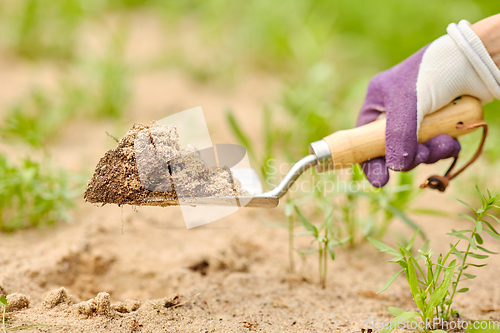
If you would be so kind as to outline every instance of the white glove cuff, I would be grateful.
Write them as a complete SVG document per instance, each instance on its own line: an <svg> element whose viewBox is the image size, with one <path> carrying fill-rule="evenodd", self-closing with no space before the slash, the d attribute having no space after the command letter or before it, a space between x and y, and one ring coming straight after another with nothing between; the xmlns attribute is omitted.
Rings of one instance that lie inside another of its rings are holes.
<svg viewBox="0 0 500 333"><path fill-rule="evenodd" d="M471 25L467 20L461 20L458 25L454 23L450 24L447 28L448 35L451 37L458 47L468 59L483 82L489 91L496 99L500 99L500 71L494 62L479 38L470 27Z"/></svg>

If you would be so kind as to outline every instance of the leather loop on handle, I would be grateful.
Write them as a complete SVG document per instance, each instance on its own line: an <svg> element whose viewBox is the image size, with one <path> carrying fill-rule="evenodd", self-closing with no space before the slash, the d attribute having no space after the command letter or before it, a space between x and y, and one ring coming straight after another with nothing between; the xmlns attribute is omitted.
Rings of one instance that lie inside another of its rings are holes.
<svg viewBox="0 0 500 333"><path fill-rule="evenodd" d="M386 119L384 118L360 127L336 132L322 139L328 144L331 156L331 161L320 163L318 171L334 168L335 169L351 167L359 163L378 157L385 156L385 139ZM438 135L446 134L454 138L467 134L475 130L477 128L458 129L456 124L472 124L483 120L483 110L480 102L475 98L469 96L465 96L460 99L454 101L445 107L425 117L420 126L418 141L423 143Z"/></svg>

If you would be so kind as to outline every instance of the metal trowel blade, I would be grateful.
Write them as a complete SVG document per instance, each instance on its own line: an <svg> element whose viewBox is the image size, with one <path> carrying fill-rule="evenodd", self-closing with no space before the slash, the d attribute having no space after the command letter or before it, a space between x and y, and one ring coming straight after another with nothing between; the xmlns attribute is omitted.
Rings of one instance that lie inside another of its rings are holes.
<svg viewBox="0 0 500 333"><path fill-rule="evenodd" d="M279 198L275 196L271 196L263 194L262 185L258 176L254 169L248 168L232 168L231 170L234 178L239 180L243 189L251 195L245 196L233 196L211 197L193 197L168 200L161 198L156 199L152 198L147 201L146 205L157 206L187 205L195 207L199 205L226 206L262 208L275 208L279 203Z"/></svg>

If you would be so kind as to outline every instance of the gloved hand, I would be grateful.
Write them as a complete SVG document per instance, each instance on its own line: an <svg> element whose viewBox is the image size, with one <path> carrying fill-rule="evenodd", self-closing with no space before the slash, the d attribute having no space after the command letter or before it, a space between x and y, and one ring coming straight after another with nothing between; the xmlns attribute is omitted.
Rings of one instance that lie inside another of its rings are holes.
<svg viewBox="0 0 500 333"><path fill-rule="evenodd" d="M442 108L459 96L468 95L478 98L483 104L500 98L500 70L494 62L480 39L471 28L469 22L464 20L457 24L450 24L447 29L448 34L439 38L399 64L375 76L370 82L366 98L357 122L357 127L369 123L384 115L387 119L386 132L386 156L366 161L362 166L368 180L376 187L383 187L389 180L388 169L399 171L408 171L423 163L431 164L441 159L457 156L460 150L460 142L446 135L440 135L423 144L418 143L417 133L423 117Z"/></svg>

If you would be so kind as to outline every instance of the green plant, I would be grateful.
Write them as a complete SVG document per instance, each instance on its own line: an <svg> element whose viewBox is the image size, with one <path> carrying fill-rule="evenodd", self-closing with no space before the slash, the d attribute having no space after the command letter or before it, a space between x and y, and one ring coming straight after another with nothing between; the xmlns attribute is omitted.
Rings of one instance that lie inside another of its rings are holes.
<svg viewBox="0 0 500 333"><path fill-rule="evenodd" d="M127 105L130 98L130 87L129 78L130 70L127 64L124 60L124 49L127 36L127 31L122 27L119 31L114 34L108 49L106 55L94 63L91 69L91 75L90 80L95 82L93 91L84 84L81 88L89 97L93 101L92 106L91 115L103 118L119 119L125 114Z"/></svg>
<svg viewBox="0 0 500 333"><path fill-rule="evenodd" d="M326 286L328 255L333 261L335 258L335 254L334 247L344 244L349 241L350 237L346 237L341 239L337 238L336 232L333 221L333 208L326 213L322 224L318 228L306 218L301 212L297 206L294 206L294 210L303 226L305 227L306 231L294 235L297 236L311 235L313 238L310 243L316 243L317 248L314 248L306 250L296 250L301 254L305 255L314 253L318 253L318 261L320 285L325 289Z"/></svg>
<svg viewBox="0 0 500 333"><path fill-rule="evenodd" d="M3 21L8 24L4 29L8 33L8 38L11 47L16 54L32 60L46 58L51 58L69 60L75 56L76 37L80 26L85 16L85 7L82 1L78 0L58 0L47 2L36 0L22 0L20 1L12 2L5 10Z"/></svg>
<svg viewBox="0 0 500 333"><path fill-rule="evenodd" d="M337 187L331 196L324 195L318 200L324 200L326 205L332 206L332 202L336 202L340 214L337 218L344 226L342 233L350 235L351 246L355 246L369 237L380 239L386 234L391 224L396 219L400 220L413 230L418 230L419 228L416 222L408 216L408 213L435 215L447 215L443 212L429 209L422 209L414 208L412 204L419 194L418 189L413 186L413 173L399 173L394 175L396 181L380 189L372 187L368 184L360 166L356 165L352 170L348 170L351 176L347 183L339 178L332 177L330 182L339 181L350 185ZM421 232L420 234L424 239L426 235ZM320 192L325 192L322 188L318 187ZM404 238L402 242L409 242Z"/></svg>
<svg viewBox="0 0 500 333"><path fill-rule="evenodd" d="M488 217L500 223L500 219L487 212L493 209L500 209L496 202L499 194L491 194L488 190L488 196L484 195L477 189L481 202L481 207L477 210L465 202L461 202L475 212L475 218L464 214L458 214L463 218L467 219L473 223L474 228L454 231L448 234L459 238L454 244L450 244L450 250L445 254L439 254L437 261L433 261L434 252L428 249L428 241L422 249L418 250L418 255L414 256L411 250L418 234L418 230L408 245L404 246L398 244L398 250L372 238L368 240L381 252L385 252L395 257L387 262L398 263L403 268L395 273L378 292L386 290L396 279L401 273L405 274L414 302L421 312L413 311L406 311L393 307L389 308L390 312L396 316L388 327L381 332L386 333L392 331L401 319L416 322L416 317L420 317L423 324L420 329L427 332L434 318L440 318L442 324L458 313L452 309L453 301L457 293L468 292L468 288L458 289L459 283L466 279L473 279L477 276L464 272L470 266L481 267L487 265L471 263L467 259L472 258L481 260L489 257L485 254L475 253L471 250L478 250L490 254L498 254L483 247L483 240L480 234L484 231L499 241L500 235L491 224L484 218ZM457 246L463 241L468 244L465 250L458 250ZM418 260L424 260L424 266L420 264ZM456 258L451 260L451 256Z"/></svg>
<svg viewBox="0 0 500 333"><path fill-rule="evenodd" d="M295 250L294 243L294 232L296 225L294 217L294 204L295 204L292 200L288 199L285 201L284 214L286 219L285 223L265 221L262 221L262 224L268 227L286 229L288 233L288 247L289 269L292 274L295 272L295 265L294 254Z"/></svg>
<svg viewBox="0 0 500 333"><path fill-rule="evenodd" d="M4 333L6 333L5 322L5 318L6 308L8 304L8 302L5 296L4 295L0 295L0 304L2 305L3 309L2 324Z"/></svg>
<svg viewBox="0 0 500 333"><path fill-rule="evenodd" d="M61 220L69 220L68 209L73 206L73 200L75 193L72 189L69 177L62 169L52 167L49 163L38 163L28 158L23 160L18 166L12 165L5 155L0 154L0 230L10 231L31 226L40 226L49 225Z"/></svg>
<svg viewBox="0 0 500 333"><path fill-rule="evenodd" d="M66 79L61 81L58 89L54 91L35 89L19 102L9 109L0 126L0 137L10 140L25 143L36 149L45 148L48 140L55 137L63 126L78 115L90 117L119 119L125 114L130 95L128 80L128 70L125 64L115 57L113 52L106 57L98 61L89 73L86 79L93 84Z"/></svg>
<svg viewBox="0 0 500 333"><path fill-rule="evenodd" d="M15 105L10 111L4 119L4 123L2 126L1 136L5 139L24 142L31 146L38 148L42 147L49 132L48 125L39 114L24 112L21 106ZM38 105L41 100L35 98L35 103Z"/></svg>
<svg viewBox="0 0 500 333"><path fill-rule="evenodd" d="M294 233L295 223L293 213L293 206L291 202L289 201L288 200L285 206L285 215L288 219L288 254L289 258L290 270L293 273L295 270L294 255Z"/></svg>
<svg viewBox="0 0 500 333"><path fill-rule="evenodd" d="M423 324L420 328L427 332L429 323L433 320L434 316L438 316L438 311L439 305L443 303L451 283L456 266L456 259L446 266L446 261L453 251L450 250L443 260L440 255L441 260L435 263L431 259L433 254L432 250L427 252L427 242L424 249L419 250L419 254L415 257L410 251L419 232L416 232L407 246L398 245L398 250L397 250L370 237L369 240L379 251L389 253L395 257L388 262L396 262L403 268L395 273L378 292L379 293L387 289L401 273L405 273L406 279L415 303L420 311L406 311L392 307L389 308L389 312L396 316L382 332L385 333L392 331L400 322L400 320L406 320L416 322L416 317L420 317ZM426 269L421 266L417 260L424 258Z"/></svg>
<svg viewBox="0 0 500 333"><path fill-rule="evenodd" d="M486 221L487 216L500 224L500 219L488 212L493 209L500 210L500 207L496 204L498 197L498 193L491 194L489 191L487 197L480 192L479 188L476 187L481 203L481 207L477 210L467 203L460 201L475 213L475 218L464 214L458 214L463 218L467 219L473 223L474 228L456 231L454 230L448 234L458 238L458 243L462 240L467 241L467 247L465 251L460 251L452 246L452 252L461 262L458 270L458 274L454 282L452 283L453 287L448 299L445 304L449 305L442 316L447 320L454 312L451 307L453 299L456 293L467 292L468 288L457 289L459 283L464 276L468 279L473 279L477 276L463 272L470 266L479 267L485 266L486 264L479 265L470 263L466 260L470 257L481 260L490 257L486 254L499 254L489 250L482 246L484 242L481 233L485 232L497 240L500 240L500 235L490 222ZM474 253L472 250L476 251L479 250L485 254Z"/></svg>
<svg viewBox="0 0 500 333"><path fill-rule="evenodd" d="M257 148L253 141L247 133L234 114L234 112L230 109L226 111L226 119L233 134L241 145L246 149L251 160L258 165L259 165L262 176L266 182L270 176L276 176L268 168L272 157L278 155L278 153L275 148L278 140L280 140L281 134L281 130L275 127L273 123L271 110L269 108L265 107L262 114L262 134L264 143L262 152Z"/></svg>
<svg viewBox="0 0 500 333"><path fill-rule="evenodd" d="M5 139L22 142L27 144L35 148L44 148L47 140L55 135L62 126L74 113L75 102L66 93L59 101L50 96L50 92L39 90L33 90L23 101L13 106L8 112L0 126L1 132L0 136Z"/></svg>
<svg viewBox="0 0 500 333"><path fill-rule="evenodd" d="M398 218L413 230L417 230L420 228L415 221L407 215L408 212L423 214L436 215L443 214L442 212L430 210L421 210L412 208L411 204L417 197L421 193L414 183L414 178L413 173L401 172L394 177L397 177L396 184L390 185L376 190L364 192L359 192L359 196L365 197L368 201L369 210L367 223L363 231L364 235L380 239L386 234L393 220ZM420 235L425 238L425 234L420 231Z"/></svg>
<svg viewBox="0 0 500 333"><path fill-rule="evenodd" d="M327 226L332 226L333 221L336 221L334 234L336 239L348 239L350 246L357 246L370 236L378 238L386 231L390 222L395 218L399 218L416 230L418 226L404 212L410 209L405 206L413 200L416 191L407 184L385 189L381 192L373 189L363 189L362 185L365 181L360 169L358 165L352 172L351 182L358 182L359 188L352 191L347 189L338 191L333 188L326 188L336 180L327 174L317 174L314 170L303 175L299 181L308 184L313 184L311 188L306 188L297 194L290 190L284 208L284 215L285 221L281 222L262 221L266 227L287 229L288 233L288 247L290 271L295 271L294 254L294 237L303 233L295 234L297 214L294 207L310 203L309 220L321 219L325 212L332 212L331 219L325 222ZM314 250L298 251L302 256L316 251ZM435 214L434 210L417 213ZM401 177L407 179L409 175L403 175ZM299 218L300 223L304 226L303 221ZM409 240L402 239L404 244ZM323 251L323 259L327 253ZM423 238L426 237L420 233Z"/></svg>

